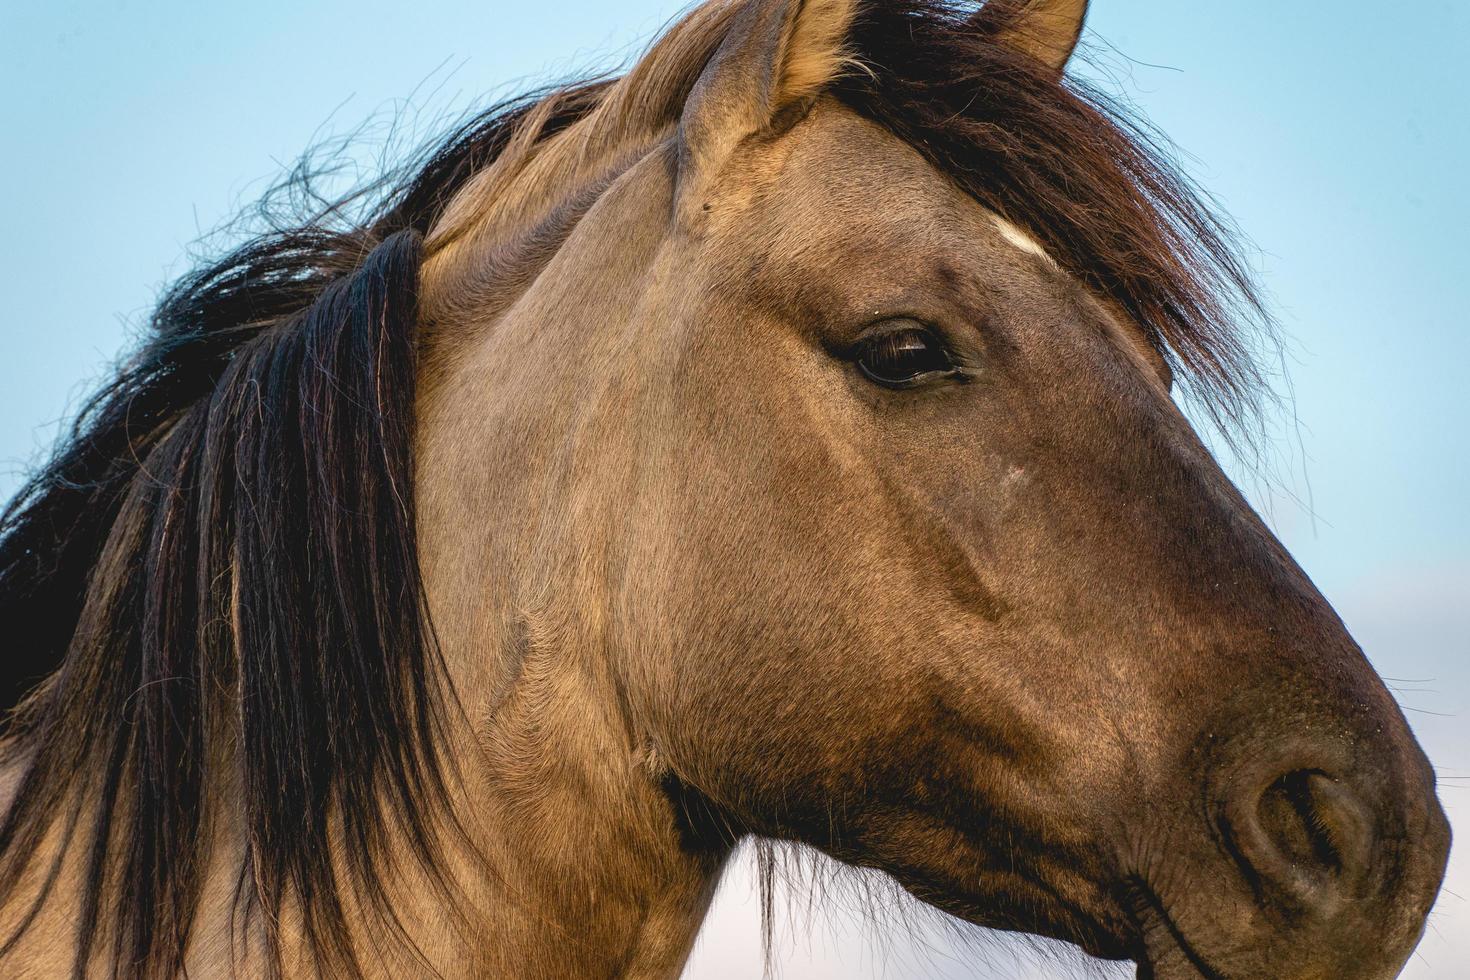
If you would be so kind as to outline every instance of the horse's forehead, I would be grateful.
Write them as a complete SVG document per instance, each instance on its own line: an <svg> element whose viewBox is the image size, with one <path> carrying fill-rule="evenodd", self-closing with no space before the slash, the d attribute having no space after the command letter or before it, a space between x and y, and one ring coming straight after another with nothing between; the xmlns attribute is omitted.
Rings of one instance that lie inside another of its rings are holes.
<svg viewBox="0 0 1470 980"><path fill-rule="evenodd" d="M754 148L741 172L732 173L726 199L714 205L721 230L715 241L722 265L742 272L737 278L758 293L770 288L783 297L793 291L831 315L883 303L898 304L949 293L968 302L996 288L1041 303L1054 294L1059 267L1031 234L1003 220L960 187L916 149L876 123L827 99L785 136Z"/></svg>
<svg viewBox="0 0 1470 980"><path fill-rule="evenodd" d="M813 202L815 212L874 223L896 222L921 216L954 215L962 199L956 188L919 152L881 126L833 102L823 102L790 134L777 178L785 197L797 197Z"/></svg>
<svg viewBox="0 0 1470 980"><path fill-rule="evenodd" d="M827 99L784 140L772 145L757 165L756 179L767 185L762 195L762 219L774 226L781 237L805 251L816 249L838 255L871 248L915 252L931 257L961 248L1047 256L1044 250L1028 233L1002 220L975 200L912 146L878 124Z"/></svg>

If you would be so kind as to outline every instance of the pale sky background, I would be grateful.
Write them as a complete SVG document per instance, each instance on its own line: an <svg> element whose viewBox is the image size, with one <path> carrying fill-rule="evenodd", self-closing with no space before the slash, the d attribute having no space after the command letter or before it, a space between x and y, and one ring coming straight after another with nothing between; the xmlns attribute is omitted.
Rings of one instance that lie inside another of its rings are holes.
<svg viewBox="0 0 1470 980"><path fill-rule="evenodd" d="M1186 152L1193 170L1259 244L1258 262L1288 334L1296 420L1275 454L1278 490L1253 480L1254 498L1396 689L1443 780L1441 795L1462 840L1470 840L1470 394L1470 164L1469 5L1459 0L1235 0L1222 4L1169 0L1095 0L1090 43L1113 82ZM668 0L499 2L454 0L195 3L178 0L0 0L0 180L6 217L0 247L0 497L7 495L114 358L165 282L187 269L189 243L231 215L308 144L411 101L405 129L430 136L436 119L528 83L618 64L683 6ZM1013 943L993 944L987 957L951 953L944 937L869 920L863 910L805 913L802 898L779 921L776 967L784 978L1065 977L1078 970L1018 954ZM745 863L737 863L686 975L689 980L732 980L760 975L758 920ZM1405 975L1423 980L1470 977L1470 861L1460 847L1425 942Z"/></svg>

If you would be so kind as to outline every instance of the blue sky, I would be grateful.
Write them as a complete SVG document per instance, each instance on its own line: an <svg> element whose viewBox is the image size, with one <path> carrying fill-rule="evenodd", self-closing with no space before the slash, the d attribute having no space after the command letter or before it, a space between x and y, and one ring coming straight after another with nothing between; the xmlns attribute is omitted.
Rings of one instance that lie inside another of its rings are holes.
<svg viewBox="0 0 1470 980"><path fill-rule="evenodd" d="M1275 481L1242 476L1284 540L1332 601L1383 674L1391 679L1445 781L1442 796L1463 839L1470 840L1470 420L1470 196L1463 177L1470 155L1470 88L1462 64L1470 33L1470 4L1440 0L1397 6L1359 0L1318 3L1095 0L1089 40L1104 86L1129 98L1180 146L1195 173L1258 244L1254 255L1286 331L1293 398L1270 462ZM0 236L0 495L5 495L125 344L162 284L187 268L189 243L238 210L309 143L410 103L402 132L431 135L436 119L527 83L617 64L682 6L672 2L355 2L198 4L169 0L60 0L0 5L0 186L6 188L6 233ZM813 921L814 938L782 944L788 976L951 975L931 964L911 973L903 935L879 942L842 915ZM1470 976L1470 863L1458 850L1450 883L1408 977ZM691 978L746 976L756 923L737 874L690 971ZM1055 967L1012 965L1004 954L995 958L996 976L1051 976Z"/></svg>

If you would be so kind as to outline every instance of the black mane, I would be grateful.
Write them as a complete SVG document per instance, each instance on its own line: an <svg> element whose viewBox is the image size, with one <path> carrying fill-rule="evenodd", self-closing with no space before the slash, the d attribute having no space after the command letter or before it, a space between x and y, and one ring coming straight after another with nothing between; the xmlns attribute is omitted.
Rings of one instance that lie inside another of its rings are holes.
<svg viewBox="0 0 1470 980"><path fill-rule="evenodd" d="M13 893L44 836L57 827L94 828L77 939L77 973L105 941L117 973L177 976L207 863L208 801L223 791L241 799L249 844L236 910L259 910L268 929L287 896L299 904L310 948L328 976L358 972L343 910L344 887L380 906L378 865L387 839L407 840L426 869L436 868L434 813L444 810L446 772L438 750L443 713L452 702L429 627L416 556L412 476L417 338L416 295L421 241L468 178L496 158L533 106L553 98L539 139L572 125L598 104L607 83L591 82L513 101L471 120L404 174L314 208L188 276L164 296L142 346L85 409L61 447L0 515L0 631L9 653L0 672L6 761L28 767L0 827L0 895ZM855 25L854 48L870 69L837 81L835 96L913 144L987 206L1032 232L1065 267L1129 313L1222 419L1246 413L1260 385L1238 324L1263 318L1227 229L1142 133L1087 92L1060 86L940 0L867 4ZM330 840L343 842L348 868L332 868ZM25 930L0 938L0 958Z"/></svg>
<svg viewBox="0 0 1470 980"><path fill-rule="evenodd" d="M105 934L130 975L176 976L203 878L208 797L226 787L243 801L250 844L237 910L272 925L285 894L299 897L307 937L322 966L357 972L342 913L341 874L369 904L378 901L376 868L389 830L408 841L426 867L435 868L433 815L446 792L438 732L448 698L425 610L415 547L412 456L418 343L416 297L422 238L464 180L496 157L535 98L523 98L485 113L458 131L403 183L388 187L365 223L340 230L330 224L350 201L332 201L292 226L257 238L172 287L154 314L146 341L109 385L89 402L60 450L0 514L0 624L9 652L2 674L6 760L29 766L0 829L0 896L14 890L45 834L56 825L96 827L79 926L77 971ZM596 85L563 94L545 135L581 117ZM329 843L339 831L350 868L331 868ZM24 931L0 938L2 957Z"/></svg>

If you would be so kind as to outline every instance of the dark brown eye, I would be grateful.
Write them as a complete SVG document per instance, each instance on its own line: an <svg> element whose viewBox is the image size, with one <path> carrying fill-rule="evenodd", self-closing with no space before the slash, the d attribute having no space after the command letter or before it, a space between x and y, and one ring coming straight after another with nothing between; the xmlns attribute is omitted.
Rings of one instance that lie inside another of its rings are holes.
<svg viewBox="0 0 1470 980"><path fill-rule="evenodd" d="M898 388L911 386L930 376L953 373L956 368L944 345L932 331L918 326L898 329L868 337L860 343L856 351L856 364L867 379L881 385Z"/></svg>

